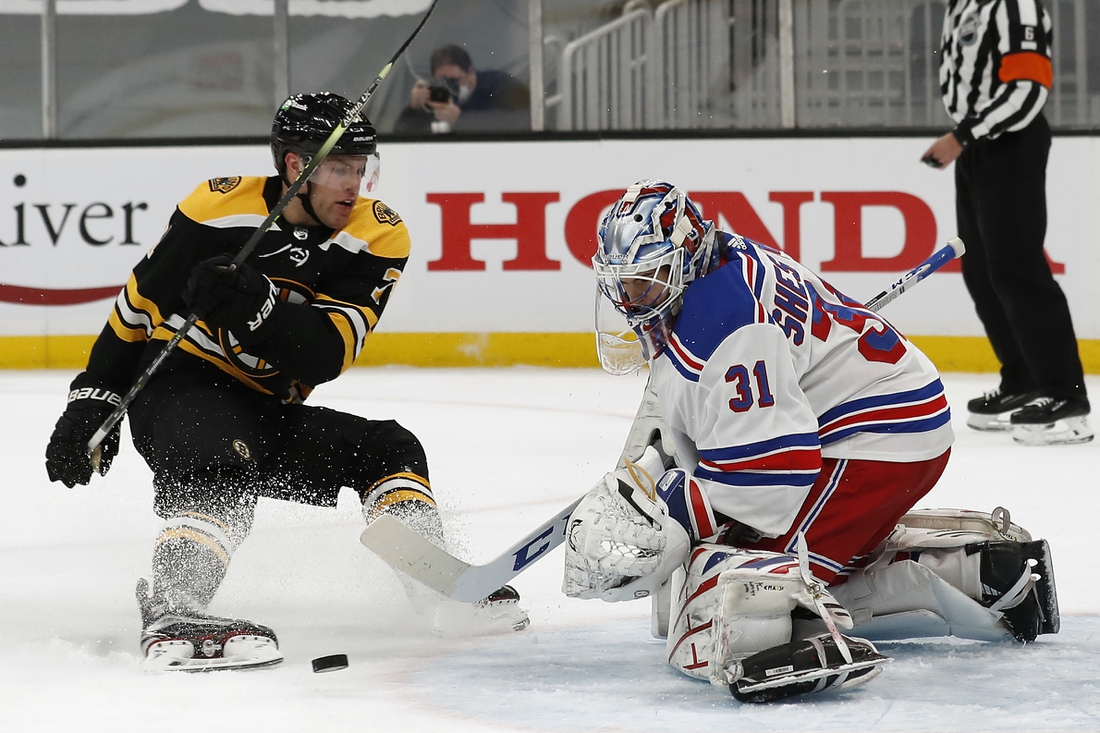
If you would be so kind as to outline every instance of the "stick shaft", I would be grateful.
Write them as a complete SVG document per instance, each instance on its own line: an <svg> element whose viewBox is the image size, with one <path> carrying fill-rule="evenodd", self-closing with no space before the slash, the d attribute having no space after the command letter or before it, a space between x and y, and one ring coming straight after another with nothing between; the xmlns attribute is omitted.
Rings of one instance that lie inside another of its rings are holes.
<svg viewBox="0 0 1100 733"><path fill-rule="evenodd" d="M952 239L945 245L893 283L889 288L868 301L865 307L876 312L885 305L891 302L913 286L954 259L961 257L966 250L962 240L957 237Z"/></svg>

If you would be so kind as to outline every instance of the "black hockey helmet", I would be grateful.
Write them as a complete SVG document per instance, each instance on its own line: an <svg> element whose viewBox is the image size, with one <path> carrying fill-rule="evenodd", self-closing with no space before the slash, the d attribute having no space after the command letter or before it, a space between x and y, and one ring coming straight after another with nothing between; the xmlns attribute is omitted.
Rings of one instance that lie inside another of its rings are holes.
<svg viewBox="0 0 1100 733"><path fill-rule="evenodd" d="M332 132L356 106L346 98L331 92L292 95L282 104L274 117L271 136L271 144L275 165L282 179L286 180L286 168L285 157L287 152L294 152L308 159L318 152L325 141ZM376 130L366 117L360 113L329 152L333 155L371 155L376 152L377 142Z"/></svg>

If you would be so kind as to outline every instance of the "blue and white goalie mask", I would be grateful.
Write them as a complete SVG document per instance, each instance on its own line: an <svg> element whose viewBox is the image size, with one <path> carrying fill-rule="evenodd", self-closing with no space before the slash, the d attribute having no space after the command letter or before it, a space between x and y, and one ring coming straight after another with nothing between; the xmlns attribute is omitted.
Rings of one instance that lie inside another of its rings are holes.
<svg viewBox="0 0 1100 733"><path fill-rule="evenodd" d="M595 326L599 359L604 370L617 375L632 373L661 354L666 346L681 305L684 290L693 279L706 273L712 259L714 232L713 222L704 221L699 210L680 189L666 182L650 179L632 185L606 215L599 226L597 251L593 258L597 287Z"/></svg>

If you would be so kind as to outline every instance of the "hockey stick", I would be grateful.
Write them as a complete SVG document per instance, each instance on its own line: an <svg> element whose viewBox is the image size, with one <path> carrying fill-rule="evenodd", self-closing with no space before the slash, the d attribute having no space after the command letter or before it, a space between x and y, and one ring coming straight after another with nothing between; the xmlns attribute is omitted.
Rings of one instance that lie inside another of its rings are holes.
<svg viewBox="0 0 1100 733"><path fill-rule="evenodd" d="M361 535L361 542L390 566L407 574L415 580L447 597L464 602L480 601L522 572L565 540L570 515L580 502L580 497L536 528L495 559L483 565L473 565L454 557L390 515L383 514L368 525ZM866 304L867 308L876 311L949 262L963 254L965 248L961 239L954 238Z"/></svg>
<svg viewBox="0 0 1100 733"><path fill-rule="evenodd" d="M389 565L445 596L461 602L474 603L485 598L564 541L569 517L580 502L578 498L516 543L497 558L484 565L472 565L454 557L390 515L383 514L371 522L361 534L361 542Z"/></svg>
<svg viewBox="0 0 1100 733"><path fill-rule="evenodd" d="M257 229L249 238L228 267L229 271L236 270L247 258L262 238L278 219L310 176L327 156L348 128L356 119L377 88L390 72L394 64L420 32L440 0L433 1L417 26L357 101L352 109L333 130ZM89 440L87 447L92 466L98 470L100 462L100 445L114 427L124 416L129 406L144 386L199 319L198 313L191 313L181 326L137 379L119 403Z"/></svg>
<svg viewBox="0 0 1100 733"><path fill-rule="evenodd" d="M885 305L891 302L907 290L952 260L961 257L965 252L965 246L961 238L955 237L917 266L906 273L886 290L874 297L865 304L867 308L876 312Z"/></svg>

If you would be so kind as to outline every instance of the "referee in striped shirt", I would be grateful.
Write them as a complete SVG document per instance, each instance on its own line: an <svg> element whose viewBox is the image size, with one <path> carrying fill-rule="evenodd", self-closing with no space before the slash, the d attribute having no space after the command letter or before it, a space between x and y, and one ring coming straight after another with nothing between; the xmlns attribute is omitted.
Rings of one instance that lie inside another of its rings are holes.
<svg viewBox="0 0 1100 733"><path fill-rule="evenodd" d="M1047 219L1044 181L1052 133L1041 111L1053 82L1050 17L1038 0L949 0L943 26L940 77L944 105L956 128L935 141L921 160L938 169L955 162L957 228L967 250L962 260L963 277L1001 367L999 388L969 402L968 426L981 430L1011 430L1015 441L1033 445L1086 442L1094 436L1086 421L1089 410L1081 362L1066 297L1053 277L1043 251Z"/></svg>

